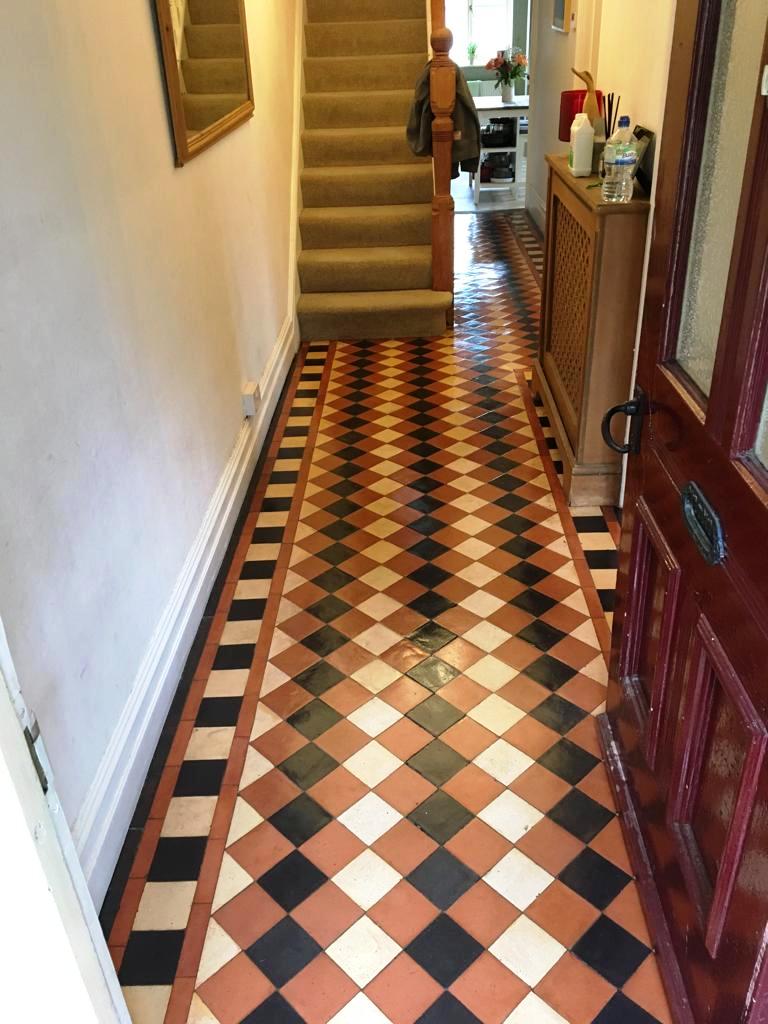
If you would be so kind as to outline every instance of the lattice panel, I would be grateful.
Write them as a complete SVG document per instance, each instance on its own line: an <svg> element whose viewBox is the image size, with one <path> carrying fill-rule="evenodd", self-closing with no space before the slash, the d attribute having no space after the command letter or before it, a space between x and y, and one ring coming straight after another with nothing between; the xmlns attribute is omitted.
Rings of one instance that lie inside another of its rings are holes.
<svg viewBox="0 0 768 1024"><path fill-rule="evenodd" d="M549 351L558 371L563 386L578 417L580 407L589 323L592 259L592 239L565 206L555 198L554 212L555 216L553 247L554 270L551 285L551 328L549 342Z"/></svg>

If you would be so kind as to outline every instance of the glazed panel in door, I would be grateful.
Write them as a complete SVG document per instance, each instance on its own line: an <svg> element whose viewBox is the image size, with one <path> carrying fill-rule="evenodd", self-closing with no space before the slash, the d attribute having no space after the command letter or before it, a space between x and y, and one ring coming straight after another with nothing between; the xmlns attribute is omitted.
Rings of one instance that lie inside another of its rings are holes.
<svg viewBox="0 0 768 1024"><path fill-rule="evenodd" d="M638 373L645 411L640 452L630 457L608 711L601 728L650 921L677 1020L689 1024L764 1024L768 1019L768 617L768 412L768 113L760 89L763 68L767 62L768 0L679 0L661 155L655 228Z"/></svg>

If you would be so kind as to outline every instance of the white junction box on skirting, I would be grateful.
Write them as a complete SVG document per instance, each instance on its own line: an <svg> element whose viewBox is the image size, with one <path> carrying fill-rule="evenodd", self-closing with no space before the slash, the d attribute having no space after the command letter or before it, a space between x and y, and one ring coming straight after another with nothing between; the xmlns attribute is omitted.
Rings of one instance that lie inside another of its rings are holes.
<svg viewBox="0 0 768 1024"><path fill-rule="evenodd" d="M258 382L249 381L243 386L242 393L242 398L243 410L245 417L255 417L261 401L260 389Z"/></svg>

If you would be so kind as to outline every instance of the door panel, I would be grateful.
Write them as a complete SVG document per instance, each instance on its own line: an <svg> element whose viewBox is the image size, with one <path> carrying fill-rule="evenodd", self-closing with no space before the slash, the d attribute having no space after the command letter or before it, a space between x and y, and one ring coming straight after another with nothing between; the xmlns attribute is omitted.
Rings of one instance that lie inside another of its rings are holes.
<svg viewBox="0 0 768 1024"><path fill-rule="evenodd" d="M768 413L764 412L768 367L768 115L759 87L762 67L767 61L768 0L678 0L672 67L660 161L659 187L637 379L649 402L639 454L630 456L607 711L601 730L634 861L677 1022L687 1024L764 1024L768 1019L768 565Z"/></svg>

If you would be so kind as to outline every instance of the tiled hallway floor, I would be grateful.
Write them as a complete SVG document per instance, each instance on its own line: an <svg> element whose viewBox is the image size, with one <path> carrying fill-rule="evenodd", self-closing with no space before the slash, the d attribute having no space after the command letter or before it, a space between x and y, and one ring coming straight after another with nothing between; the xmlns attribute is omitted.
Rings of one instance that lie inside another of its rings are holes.
<svg viewBox="0 0 768 1024"><path fill-rule="evenodd" d="M670 1020L596 739L595 719L604 701L609 630L576 529L562 501L554 466L523 377L536 332L540 287L508 219L493 215L459 218L456 334L439 339L312 345L299 359L109 940L135 1024L471 1024L664 1024Z"/></svg>

